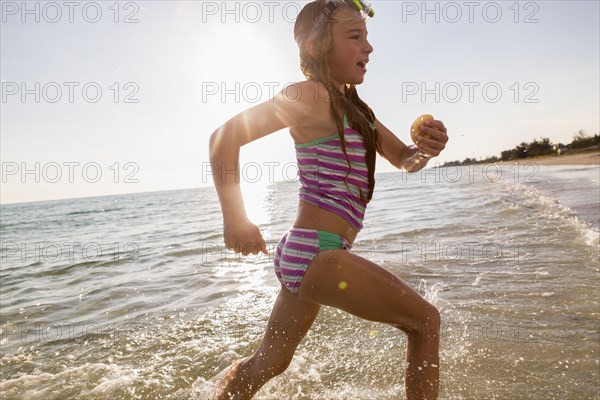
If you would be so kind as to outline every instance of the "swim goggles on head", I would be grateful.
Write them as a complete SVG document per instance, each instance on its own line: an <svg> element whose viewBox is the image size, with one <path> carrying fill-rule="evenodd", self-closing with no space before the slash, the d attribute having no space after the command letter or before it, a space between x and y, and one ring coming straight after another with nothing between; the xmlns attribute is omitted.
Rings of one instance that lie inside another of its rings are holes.
<svg viewBox="0 0 600 400"><path fill-rule="evenodd" d="M345 4L351 7L356 13L359 18L373 17L375 14L374 10L368 2L360 0L328 0L323 9L322 12L309 35L309 39L314 39L321 30L325 24L332 16L340 4Z"/></svg>
<svg viewBox="0 0 600 400"><path fill-rule="evenodd" d="M334 7L338 7L336 3L340 3L344 2L345 3L361 14L363 14L366 16L373 17L375 14L374 10L371 5L371 4L365 1L359 0L330 0L326 6L328 8L330 4L334 3Z"/></svg>

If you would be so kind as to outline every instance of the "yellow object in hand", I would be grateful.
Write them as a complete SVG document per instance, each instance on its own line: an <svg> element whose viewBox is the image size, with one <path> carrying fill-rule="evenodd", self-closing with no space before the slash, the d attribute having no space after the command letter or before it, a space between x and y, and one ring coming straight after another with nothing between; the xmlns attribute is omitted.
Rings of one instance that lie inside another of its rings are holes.
<svg viewBox="0 0 600 400"><path fill-rule="evenodd" d="M424 114L417 118L412 124L410 132L412 140L416 145L417 141L417 135L420 135L419 134L424 137L428 137L428 133L422 132L420 130L421 125L426 121L433 120L433 116L428 114Z"/></svg>

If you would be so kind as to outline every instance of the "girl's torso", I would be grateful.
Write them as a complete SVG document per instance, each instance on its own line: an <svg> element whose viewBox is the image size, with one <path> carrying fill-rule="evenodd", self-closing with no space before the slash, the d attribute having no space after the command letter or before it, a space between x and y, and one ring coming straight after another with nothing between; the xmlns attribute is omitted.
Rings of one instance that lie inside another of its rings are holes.
<svg viewBox="0 0 600 400"><path fill-rule="evenodd" d="M293 226L299 228L322 230L338 234L342 236L352 245L358 233L358 231L353 228L348 221L332 212L303 201L299 201L298 209Z"/></svg>
<svg viewBox="0 0 600 400"><path fill-rule="evenodd" d="M330 211L304 201L300 200L296 217L293 226L300 228L323 230L338 234L342 236L352 245L358 233L358 232L346 219ZM338 129L333 115L330 109L330 103L325 96L318 96L311 111L311 120L304 127L290 127L290 133L296 145L305 143L324 138L329 137L338 132ZM323 85L319 89L319 93L327 92Z"/></svg>

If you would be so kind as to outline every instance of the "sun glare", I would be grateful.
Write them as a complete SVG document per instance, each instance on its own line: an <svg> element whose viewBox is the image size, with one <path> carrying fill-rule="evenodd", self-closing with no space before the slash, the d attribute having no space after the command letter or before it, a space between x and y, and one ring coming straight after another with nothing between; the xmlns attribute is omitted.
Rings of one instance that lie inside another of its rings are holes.
<svg viewBox="0 0 600 400"><path fill-rule="evenodd" d="M215 114L222 113L228 118L245 109L267 100L286 84L286 65L289 61L279 47L281 40L278 36L279 26L265 22L252 23L241 21L237 23L230 19L225 23L211 19L210 25L201 26L202 40L196 43L203 50L194 52L199 55L196 61L201 70L199 74L202 84L210 82L219 86L212 88L220 94L210 96L207 106L215 105ZM267 187L273 179L267 178L267 169L264 165L265 161L276 162L278 168L273 173L278 173L287 160L280 160L281 152L273 155L273 148L268 147L267 143L279 145L279 141L273 138L268 142L263 138L261 142L248 144L240 153L241 185L246 212L251 221L258 225L268 224L270 219L267 206ZM285 141L285 137L278 140Z"/></svg>
<svg viewBox="0 0 600 400"><path fill-rule="evenodd" d="M208 59L209 75L212 78L222 77L228 81L234 80L241 83L254 82L276 75L282 61L278 58L274 39L275 33L262 24L236 23L227 23L222 25L215 31L207 44L207 50L204 56Z"/></svg>
<svg viewBox="0 0 600 400"><path fill-rule="evenodd" d="M268 193L267 188L268 183L260 182L252 183L246 182L241 184L243 198L246 211L248 217L255 225L264 225L269 223L270 218L268 214L266 205Z"/></svg>

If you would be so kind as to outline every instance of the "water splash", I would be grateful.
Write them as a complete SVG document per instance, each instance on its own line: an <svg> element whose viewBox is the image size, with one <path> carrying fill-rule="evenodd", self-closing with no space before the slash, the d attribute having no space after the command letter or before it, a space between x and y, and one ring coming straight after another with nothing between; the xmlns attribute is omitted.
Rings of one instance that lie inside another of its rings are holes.
<svg viewBox="0 0 600 400"><path fill-rule="evenodd" d="M422 293L422 296L429 302L435 306L439 309L442 306L439 303L444 301L438 297L439 292L443 291L447 286L447 285L441 282L437 282L432 285L428 289L427 285L427 281L425 279L421 279L418 285L417 289L419 293Z"/></svg>

